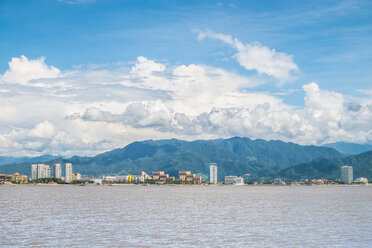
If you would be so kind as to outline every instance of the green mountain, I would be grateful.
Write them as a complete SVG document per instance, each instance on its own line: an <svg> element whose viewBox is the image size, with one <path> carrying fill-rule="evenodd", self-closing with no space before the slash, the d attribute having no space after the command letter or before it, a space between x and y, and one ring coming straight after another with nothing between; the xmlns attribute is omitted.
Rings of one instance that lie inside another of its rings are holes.
<svg viewBox="0 0 372 248"><path fill-rule="evenodd" d="M69 159L57 159L47 162L50 164L57 162L69 162L73 163L74 171L85 175L96 176L115 174L136 174L143 170L149 173L160 170L178 177L178 170L188 170L194 173L209 174L209 163L214 162L218 163L218 170L219 180L222 180L225 175L241 175L249 173L255 178L256 177L271 175L282 169L290 167L300 163L307 162L319 157L330 158L342 158L341 154L332 148L312 146L303 146L292 143L288 143L281 141L267 141L259 139L253 140L246 138L235 137L230 139L200 140L190 142L173 139L156 141L150 140L139 142L134 142L121 149L117 149L97 155L93 157L83 157L75 156ZM12 173L17 171L23 174L30 175L30 163L23 163L15 165L6 165L0 166L0 173Z"/></svg>
<svg viewBox="0 0 372 248"><path fill-rule="evenodd" d="M334 143L325 144L322 146L330 147L335 149L341 153L347 155L354 155L369 151L372 151L372 145L366 144L360 144L341 142L338 142Z"/></svg>
<svg viewBox="0 0 372 248"><path fill-rule="evenodd" d="M353 174L355 179L359 177L367 177L370 181L372 178L372 151L368 151L357 155L353 155L342 158L336 158L332 159L322 158L316 159L310 162L304 163L288 168L282 170L276 175L285 179L292 179L297 180L305 178L311 179L318 178L323 178L335 180L340 179L341 172L340 167L344 165L348 165L353 167Z"/></svg>
<svg viewBox="0 0 372 248"><path fill-rule="evenodd" d="M31 163L38 162L46 162L58 158L57 156L47 155L41 155L43 156L33 157L12 157L0 156L0 166L2 165L9 164L13 164L27 162Z"/></svg>

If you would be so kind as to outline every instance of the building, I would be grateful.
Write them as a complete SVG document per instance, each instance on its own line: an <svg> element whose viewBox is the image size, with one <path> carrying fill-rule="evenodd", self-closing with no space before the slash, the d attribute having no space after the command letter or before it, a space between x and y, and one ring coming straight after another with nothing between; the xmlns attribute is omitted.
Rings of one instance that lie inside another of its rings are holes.
<svg viewBox="0 0 372 248"><path fill-rule="evenodd" d="M17 172L13 174L12 177L11 181L19 184L26 184L28 183L27 176L25 175L21 175Z"/></svg>
<svg viewBox="0 0 372 248"><path fill-rule="evenodd" d="M182 181L186 181L186 179L187 175L191 175L191 171L179 171L179 180Z"/></svg>
<svg viewBox="0 0 372 248"><path fill-rule="evenodd" d="M105 176L103 179L104 182L113 182L117 180L117 177L115 176Z"/></svg>
<svg viewBox="0 0 372 248"><path fill-rule="evenodd" d="M37 164L32 164L31 167L31 179L33 180L37 180Z"/></svg>
<svg viewBox="0 0 372 248"><path fill-rule="evenodd" d="M152 179L155 180L159 180L163 181L168 180L173 180L171 181L175 180L175 177L170 177L169 174L166 174L162 171L155 171L157 172L153 172L152 175Z"/></svg>
<svg viewBox="0 0 372 248"><path fill-rule="evenodd" d="M50 166L45 164L40 163L38 164L32 164L31 167L31 176L32 180L37 180L43 178L50 178L51 176L51 171Z"/></svg>
<svg viewBox="0 0 372 248"><path fill-rule="evenodd" d="M243 177L233 176L229 175L231 176L225 176L225 184L241 185L244 185L244 181Z"/></svg>
<svg viewBox="0 0 372 248"><path fill-rule="evenodd" d="M349 166L342 166L341 169L341 182L345 184L352 184L353 182L353 167Z"/></svg>
<svg viewBox="0 0 372 248"><path fill-rule="evenodd" d="M127 175L123 176L117 176L115 177L115 181L121 182L134 183L143 183L145 181L145 177L141 175Z"/></svg>
<svg viewBox="0 0 372 248"><path fill-rule="evenodd" d="M179 180L182 182L191 182L196 184L200 184L201 182L201 177L191 173L191 171L179 171Z"/></svg>
<svg viewBox="0 0 372 248"><path fill-rule="evenodd" d="M62 167L61 163L55 163L54 166L54 178L61 178L62 176Z"/></svg>
<svg viewBox="0 0 372 248"><path fill-rule="evenodd" d="M96 184L100 184L100 186L103 182L103 179L93 179L93 182Z"/></svg>
<svg viewBox="0 0 372 248"><path fill-rule="evenodd" d="M326 179L312 179L311 182L312 185L323 185L328 183L328 180Z"/></svg>
<svg viewBox="0 0 372 248"><path fill-rule="evenodd" d="M28 183L27 176L25 175L21 175L17 172L10 175L0 174L0 184L9 183L26 184Z"/></svg>
<svg viewBox="0 0 372 248"><path fill-rule="evenodd" d="M69 183L72 182L73 179L72 174L73 174L72 165L71 163L65 163L65 182Z"/></svg>
<svg viewBox="0 0 372 248"><path fill-rule="evenodd" d="M151 179L151 175L150 177L146 172L142 171L141 172L140 177L141 175L144 179L145 180L150 180Z"/></svg>
<svg viewBox="0 0 372 248"><path fill-rule="evenodd" d="M360 184L368 184L368 179L363 177L359 177L361 178L357 178L354 182Z"/></svg>
<svg viewBox="0 0 372 248"><path fill-rule="evenodd" d="M280 179L282 178L278 178L273 181L273 185L285 186L287 184L285 182Z"/></svg>
<svg viewBox="0 0 372 248"><path fill-rule="evenodd" d="M76 180L80 180L82 178L80 173L72 173L72 181Z"/></svg>
<svg viewBox="0 0 372 248"><path fill-rule="evenodd" d="M218 182L217 175L217 163L210 163L210 183L215 184L219 183Z"/></svg>

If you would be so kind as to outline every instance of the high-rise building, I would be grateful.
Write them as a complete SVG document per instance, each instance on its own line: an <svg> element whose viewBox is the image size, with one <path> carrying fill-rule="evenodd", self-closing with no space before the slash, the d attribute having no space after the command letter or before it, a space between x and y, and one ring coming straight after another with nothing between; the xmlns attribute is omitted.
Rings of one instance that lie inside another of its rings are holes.
<svg viewBox="0 0 372 248"><path fill-rule="evenodd" d="M43 178L49 178L51 177L51 173L50 166L45 164L32 164L31 167L32 180L35 180Z"/></svg>
<svg viewBox="0 0 372 248"><path fill-rule="evenodd" d="M352 184L353 182L353 167L349 166L342 166L341 169L341 182L345 184Z"/></svg>
<svg viewBox="0 0 372 248"><path fill-rule="evenodd" d="M37 174L38 176L38 164L32 164L31 167L31 178L32 180L36 180L38 179Z"/></svg>
<svg viewBox="0 0 372 248"><path fill-rule="evenodd" d="M55 163L54 166L54 177L57 178L61 178L62 176L62 168L61 163Z"/></svg>
<svg viewBox="0 0 372 248"><path fill-rule="evenodd" d="M72 164L70 163L65 163L65 182L69 183L72 182Z"/></svg>
<svg viewBox="0 0 372 248"><path fill-rule="evenodd" d="M217 179L217 164L215 163L210 163L210 183L217 184L218 180Z"/></svg>

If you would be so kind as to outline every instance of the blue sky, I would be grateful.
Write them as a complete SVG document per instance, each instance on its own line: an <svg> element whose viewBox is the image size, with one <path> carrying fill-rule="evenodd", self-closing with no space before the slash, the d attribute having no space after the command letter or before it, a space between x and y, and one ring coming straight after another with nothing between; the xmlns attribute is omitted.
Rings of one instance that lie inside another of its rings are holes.
<svg viewBox="0 0 372 248"><path fill-rule="evenodd" d="M149 74L154 77L151 83L175 77L174 68L193 65L198 65L220 75L222 86L227 73L244 78L250 83L241 83L233 89L236 94L247 93L268 94L285 107L306 111L311 107L323 104L309 102L311 89L304 86L314 82L319 89L318 97L330 94L342 98L342 107L347 110L354 106L369 109L372 92L371 71L372 61L372 2L368 1L121 1L79 0L10 1L4 0L0 2L0 72L3 92L15 92L29 96L39 89L45 91L42 96L49 96L51 86L46 84L46 79L57 78L65 84L73 77L73 81L87 80L93 82L94 78L85 75L108 73L101 81L100 86L120 81L120 72L126 73L141 63L159 68ZM134 86L127 83L126 87L144 90L137 101L156 100L165 104L171 113L185 114L191 123L203 114L210 114L213 109L225 110L230 107L240 109L250 104L238 105L227 100L226 105L211 104L211 108L195 112L182 111L171 106L177 104L167 100L186 99L187 94L148 83L144 86ZM330 125L329 130L315 140L309 138L305 143L319 144L330 141L349 141L361 143L370 143L371 128L365 127L353 127L352 118L342 111L343 118L335 120L340 131L337 135L332 133L330 121L308 123L315 131L317 125ZM196 131L183 133L163 127L157 122L139 127L121 120L109 122L133 128L155 129L155 138L165 138L174 136L187 139L225 137L233 135L252 136L248 124L241 131L227 130L210 126L205 137ZM130 104L135 104L134 100L122 99L107 105L108 99L94 101L94 95L90 95L89 101L79 103L74 113L66 111L64 119L74 115L89 123L95 120L82 118L92 108L112 114L124 114ZM30 121L14 116L5 120L0 128L5 139L10 139L10 132L19 128L34 130L39 123L49 123L57 130L61 129L71 134L47 117ZM13 70L8 63L14 58L21 58L21 54L27 58L19 65L25 69L30 61L40 62L37 68L57 68L57 75L49 71L39 72L43 76L24 79L6 72ZM260 47L284 56L276 68L266 68L273 60L253 65L252 58L243 52L259 43ZM106 138L98 138L82 150L100 151L125 144L135 139L135 135L122 143ZM261 129L255 138L277 138L290 141L300 141L285 133L285 129L292 129L279 124L278 129L271 129L265 133ZM67 151L46 150L45 144L38 149L30 151L25 148L25 154L50 152L59 153ZM78 86L68 86L57 94L59 98L70 89L76 89L73 94L85 99L86 95L77 92ZM287 63L283 73L289 76L273 72L286 59ZM229 41L236 39L245 47L239 51L236 44ZM359 121L365 123L369 122L370 114L366 109L365 119ZM94 142L108 145L95 149ZM353 135L344 130L345 126L353 130ZM18 104L25 103L31 99L20 99ZM76 103L65 98L60 102ZM301 113L300 117L307 120L307 114ZM167 72L160 80L157 74ZM168 94L168 98L158 97L163 93ZM38 84L24 83L33 81L39 80ZM148 135L142 138L152 138L150 130ZM113 107L122 104L122 110ZM252 105L250 110L264 101ZM248 57L238 59L241 54ZM140 55L147 60L139 60ZM225 70L220 74L215 70ZM10 152L4 148L3 154ZM21 108L12 111L22 112ZM42 62L39 57L46 57ZM117 79L110 76L119 75ZM358 137L362 134L368 138Z"/></svg>

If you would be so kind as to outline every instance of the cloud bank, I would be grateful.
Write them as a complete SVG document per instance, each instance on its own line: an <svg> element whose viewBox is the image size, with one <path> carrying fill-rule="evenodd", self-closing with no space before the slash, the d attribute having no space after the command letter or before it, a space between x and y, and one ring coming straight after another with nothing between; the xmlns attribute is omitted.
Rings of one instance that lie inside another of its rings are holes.
<svg viewBox="0 0 372 248"><path fill-rule="evenodd" d="M8 69L0 76L0 155L27 156L39 155L44 153L66 155L91 155L123 146L136 140L168 138L193 139L225 138L233 136L245 136L253 138L278 139L304 144L318 144L343 140L362 143L372 143L372 100L368 98L353 99L342 94L321 89L315 82L305 83L302 88L305 95L304 106L293 106L283 103L282 99L270 93L253 91L259 83L254 79L219 68L196 64L182 65L173 65L165 64L140 56L132 67L122 67L110 69L100 69L64 71L46 64L44 58L30 59L22 55L20 58L12 58ZM280 54L268 49L268 65L262 66L258 64L249 66L250 53L243 50L253 45L242 44L228 36L216 35L220 40L238 47L242 45L242 60L246 66L278 78L287 77L290 71L297 68L289 55Z"/></svg>

